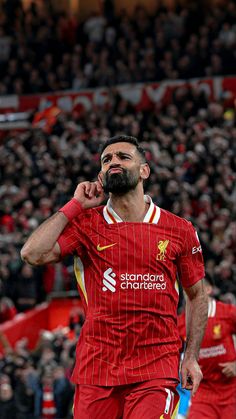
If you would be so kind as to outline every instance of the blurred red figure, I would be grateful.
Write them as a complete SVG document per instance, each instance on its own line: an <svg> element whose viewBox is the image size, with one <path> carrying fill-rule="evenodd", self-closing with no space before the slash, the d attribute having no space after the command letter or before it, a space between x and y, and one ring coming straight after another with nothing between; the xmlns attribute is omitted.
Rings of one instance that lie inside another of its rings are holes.
<svg viewBox="0 0 236 419"><path fill-rule="evenodd" d="M4 214L0 219L0 226L3 226L3 228L6 233L12 233L15 229L15 225L13 217L9 214Z"/></svg>
<svg viewBox="0 0 236 419"><path fill-rule="evenodd" d="M209 419L234 418L236 414L236 352L232 335L236 334L236 306L220 302L211 297L214 283L211 277L207 276L204 281L208 295L208 321L199 356L199 364L202 370L203 378L196 394L192 399L188 419ZM185 315L184 313L178 318L181 337L185 340Z"/></svg>

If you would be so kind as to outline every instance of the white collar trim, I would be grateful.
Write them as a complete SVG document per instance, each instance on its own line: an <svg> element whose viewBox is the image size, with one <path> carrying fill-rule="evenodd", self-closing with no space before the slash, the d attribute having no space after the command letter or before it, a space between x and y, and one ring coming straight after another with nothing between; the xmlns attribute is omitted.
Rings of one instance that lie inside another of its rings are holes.
<svg viewBox="0 0 236 419"><path fill-rule="evenodd" d="M144 217L143 222L148 223L152 223L157 224L159 220L160 216L160 208L154 204L150 196L148 195L144 195L144 200L150 204L147 212ZM123 222L123 221L116 212L112 208L110 199L109 199L106 206L103 209L103 215L108 224L111 224Z"/></svg>
<svg viewBox="0 0 236 419"><path fill-rule="evenodd" d="M212 299L211 299L208 304L208 317L215 317L216 313L216 300Z"/></svg>

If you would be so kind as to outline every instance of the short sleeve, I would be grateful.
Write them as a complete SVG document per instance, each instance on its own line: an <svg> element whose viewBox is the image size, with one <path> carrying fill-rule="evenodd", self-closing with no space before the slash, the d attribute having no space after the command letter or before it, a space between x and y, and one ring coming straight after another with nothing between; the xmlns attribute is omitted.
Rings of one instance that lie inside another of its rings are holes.
<svg viewBox="0 0 236 419"><path fill-rule="evenodd" d="M61 252L61 256L64 257L67 255L76 253L80 255L82 251L81 244L80 232L79 231L78 226L73 223L69 223L65 228L62 233L59 237L57 241L59 245Z"/></svg>
<svg viewBox="0 0 236 419"><path fill-rule="evenodd" d="M185 235L183 237L183 242L182 251L180 255L177 260L178 273L183 287L187 288L193 285L200 280L204 278L205 275L204 264L201 245L196 231L191 223L187 221L187 227L185 231Z"/></svg>

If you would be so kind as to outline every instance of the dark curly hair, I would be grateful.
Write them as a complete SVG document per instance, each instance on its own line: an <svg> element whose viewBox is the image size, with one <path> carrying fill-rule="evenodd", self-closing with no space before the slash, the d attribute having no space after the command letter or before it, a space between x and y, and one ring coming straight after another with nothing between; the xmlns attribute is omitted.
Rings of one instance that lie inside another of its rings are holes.
<svg viewBox="0 0 236 419"><path fill-rule="evenodd" d="M106 141L101 147L100 151L100 155L102 155L102 154L106 147L107 147L110 145L115 144L120 142L124 142L132 144L135 146L143 162L146 162L145 150L140 146L138 141L135 137L131 136L123 135L116 135L106 140Z"/></svg>

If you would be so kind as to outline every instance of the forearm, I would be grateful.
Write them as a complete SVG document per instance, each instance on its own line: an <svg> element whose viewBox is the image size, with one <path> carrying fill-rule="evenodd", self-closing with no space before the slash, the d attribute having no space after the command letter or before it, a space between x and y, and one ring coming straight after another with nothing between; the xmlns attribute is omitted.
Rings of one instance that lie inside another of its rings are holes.
<svg viewBox="0 0 236 419"><path fill-rule="evenodd" d="M48 219L44 222L34 231L26 242L21 251L21 255L23 260L33 265L40 265L46 263L53 262L57 262L60 258L60 249L57 241L62 232L68 223L80 214L82 210L82 207L78 201L74 198L70 201L55 214Z"/></svg>
<svg viewBox="0 0 236 419"><path fill-rule="evenodd" d="M104 198L104 193L101 184L98 182L82 182L77 187L73 198L66 204L55 214L39 226L31 235L21 250L21 256L23 260L33 265L42 265L48 263L54 263L60 260L61 255L60 248L57 241L67 224L77 217L79 217L84 210L90 208L100 205Z"/></svg>
<svg viewBox="0 0 236 419"><path fill-rule="evenodd" d="M41 224L31 235L26 242L21 251L21 256L23 260L29 263L34 265L38 265L42 263L47 254L51 252L55 245L60 235L68 223L68 218L61 212L57 212L52 216Z"/></svg>
<svg viewBox="0 0 236 419"><path fill-rule="evenodd" d="M208 303L207 296L202 287L202 292L197 294L192 298L187 297L186 302L186 330L187 334L186 345L185 356L191 358L198 359L201 344L204 334L207 321L208 313Z"/></svg>

